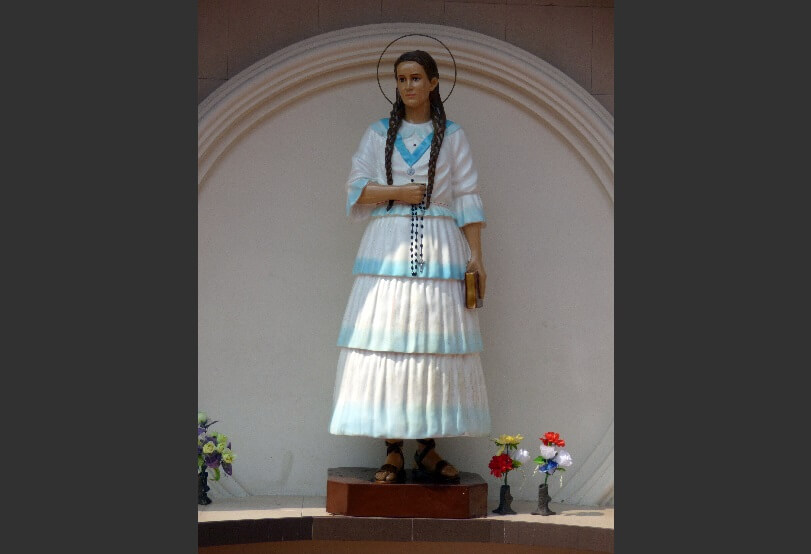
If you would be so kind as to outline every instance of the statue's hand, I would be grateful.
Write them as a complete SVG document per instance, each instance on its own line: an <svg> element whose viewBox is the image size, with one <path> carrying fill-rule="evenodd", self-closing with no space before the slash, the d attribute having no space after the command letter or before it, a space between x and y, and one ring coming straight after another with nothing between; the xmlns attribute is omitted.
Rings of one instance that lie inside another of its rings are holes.
<svg viewBox="0 0 811 554"><path fill-rule="evenodd" d="M478 272L479 276L479 286L482 299L485 297L486 283L486 273L484 269L483 263L477 258L474 257L468 262L466 270L468 272Z"/></svg>
<svg viewBox="0 0 811 554"><path fill-rule="evenodd" d="M414 183L412 184L404 185L397 187L400 201L407 204L418 204L424 199L426 188L426 184L422 183Z"/></svg>

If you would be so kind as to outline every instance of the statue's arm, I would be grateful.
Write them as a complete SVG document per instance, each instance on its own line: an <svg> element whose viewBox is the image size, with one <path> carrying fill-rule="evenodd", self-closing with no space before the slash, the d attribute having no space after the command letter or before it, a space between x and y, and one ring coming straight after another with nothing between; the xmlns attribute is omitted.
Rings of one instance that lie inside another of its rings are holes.
<svg viewBox="0 0 811 554"><path fill-rule="evenodd" d="M408 204L418 204L424 196L426 185L420 183L398 186L393 186L383 185L370 181L366 185L357 201L358 204L373 204L382 203L392 200L402 202Z"/></svg>
<svg viewBox="0 0 811 554"><path fill-rule="evenodd" d="M482 298L484 298L486 289L486 274L483 263L481 243L481 234L482 222L474 222L464 226L461 228L468 242L471 252L471 257L468 263L466 271L470 272L473 271L479 273L479 285Z"/></svg>

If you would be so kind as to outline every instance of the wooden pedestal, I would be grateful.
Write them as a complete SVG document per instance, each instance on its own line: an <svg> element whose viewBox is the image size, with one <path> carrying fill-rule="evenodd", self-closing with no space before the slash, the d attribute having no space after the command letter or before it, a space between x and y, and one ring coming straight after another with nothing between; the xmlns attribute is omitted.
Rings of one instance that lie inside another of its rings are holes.
<svg viewBox="0 0 811 554"><path fill-rule="evenodd" d="M450 518L457 519L487 517L487 483L476 473L460 472L460 484L437 484L412 481L411 471L407 469L407 481L402 484L379 484L374 482L374 474L378 468L342 467L328 469L326 511L332 514L373 517Z"/></svg>

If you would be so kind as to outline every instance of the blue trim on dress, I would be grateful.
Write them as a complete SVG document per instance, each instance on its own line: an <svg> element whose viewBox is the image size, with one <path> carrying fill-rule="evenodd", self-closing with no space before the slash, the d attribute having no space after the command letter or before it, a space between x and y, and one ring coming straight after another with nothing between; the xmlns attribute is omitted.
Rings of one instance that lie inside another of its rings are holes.
<svg viewBox="0 0 811 554"><path fill-rule="evenodd" d="M395 146L405 162L411 168L425 153L430 148L433 137L433 133L431 131L415 149L413 152L409 152L404 142L402 137L398 134L395 140Z"/></svg>
<svg viewBox="0 0 811 554"><path fill-rule="evenodd" d="M406 417L386 417L384 421L380 418L393 415L401 410L395 409L376 414L373 406L352 404L341 404L332 417L329 432L336 435L372 436L380 438L399 437L405 439L415 439L427 437L488 436L491 430L491 417L489 411L464 405L455 404L451 405L405 407Z"/></svg>
<svg viewBox="0 0 811 554"><path fill-rule="evenodd" d="M385 203L372 210L371 217L386 216L405 216L409 217L412 215L411 210L411 205L400 203L395 203L392 207L392 209L387 211ZM430 207L425 211L425 217L450 217L456 220L457 216L453 210L438 203L432 203Z"/></svg>
<svg viewBox="0 0 811 554"><path fill-rule="evenodd" d="M357 202L363 191L370 179L366 178L360 178L351 183L349 187L349 191L347 199L346 210L347 216L350 216L353 205Z"/></svg>
<svg viewBox="0 0 811 554"><path fill-rule="evenodd" d="M388 125L388 118L384 118L375 122L370 126L374 132L380 136L384 137L387 135Z"/></svg>
<svg viewBox="0 0 811 554"><path fill-rule="evenodd" d="M366 258L358 258L354 261L353 274L359 274L401 277L412 277L410 260L401 260ZM454 264L442 264L436 261L426 260L424 272L416 274L418 278L452 279L463 280L466 266Z"/></svg>
<svg viewBox="0 0 811 554"><path fill-rule="evenodd" d="M485 216L482 208L478 206L467 206L457 215L456 220L457 226L462 227L468 224L476 222L485 222Z"/></svg>

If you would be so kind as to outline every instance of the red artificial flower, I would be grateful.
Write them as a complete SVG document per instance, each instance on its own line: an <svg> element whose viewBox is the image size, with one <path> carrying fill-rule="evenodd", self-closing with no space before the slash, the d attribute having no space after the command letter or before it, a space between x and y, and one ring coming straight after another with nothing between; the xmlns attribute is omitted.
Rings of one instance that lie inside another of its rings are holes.
<svg viewBox="0 0 811 554"><path fill-rule="evenodd" d="M555 445L561 447L565 447L565 440L561 439L559 433L553 432L546 432L544 436L539 438L545 446L549 446L550 444Z"/></svg>
<svg viewBox="0 0 811 554"><path fill-rule="evenodd" d="M505 473L513 469L513 461L508 454L504 453L502 454L493 456L488 466L492 475L499 478Z"/></svg>

